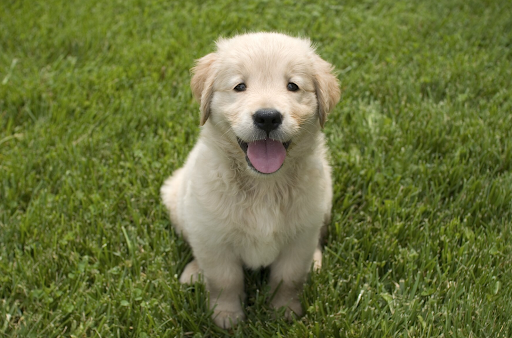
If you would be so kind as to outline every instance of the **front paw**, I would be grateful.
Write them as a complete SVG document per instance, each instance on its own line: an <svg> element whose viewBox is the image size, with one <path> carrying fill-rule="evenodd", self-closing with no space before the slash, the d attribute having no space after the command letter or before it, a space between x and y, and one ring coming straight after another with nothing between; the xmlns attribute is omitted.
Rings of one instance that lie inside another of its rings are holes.
<svg viewBox="0 0 512 338"><path fill-rule="evenodd" d="M245 319L245 315L242 310L232 311L226 311L214 309L213 319L215 324L224 329L228 329L236 325Z"/></svg>
<svg viewBox="0 0 512 338"><path fill-rule="evenodd" d="M271 306L276 309L283 308L281 307L286 307L284 314L284 315L287 320L291 320L302 316L303 312L301 304L299 300L295 299L275 299L271 302Z"/></svg>

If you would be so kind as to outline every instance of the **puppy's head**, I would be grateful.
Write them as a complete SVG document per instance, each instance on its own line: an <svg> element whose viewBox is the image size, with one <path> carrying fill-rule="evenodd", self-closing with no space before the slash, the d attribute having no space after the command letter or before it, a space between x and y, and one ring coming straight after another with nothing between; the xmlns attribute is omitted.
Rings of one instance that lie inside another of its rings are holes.
<svg viewBox="0 0 512 338"><path fill-rule="evenodd" d="M220 130L222 135L237 143L243 152L250 168L259 173L268 174L276 172L283 164L291 145L301 142L307 142L307 138L319 132L325 122L327 115L339 100L340 94L338 81L332 73L333 67L315 53L309 40L296 38L276 33L254 33L236 36L230 39L222 39L217 42L217 51L199 59L193 70L194 75L191 82L192 92L201 103L201 126L208 122Z"/></svg>

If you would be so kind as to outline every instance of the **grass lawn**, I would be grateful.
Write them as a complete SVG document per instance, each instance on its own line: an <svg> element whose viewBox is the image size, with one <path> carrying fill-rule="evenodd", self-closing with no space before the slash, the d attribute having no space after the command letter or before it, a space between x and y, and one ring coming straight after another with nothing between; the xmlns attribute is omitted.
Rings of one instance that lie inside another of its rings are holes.
<svg viewBox="0 0 512 338"><path fill-rule="evenodd" d="M0 337L173 337L178 336L305 337L511 337L512 328L512 1L443 1L262 1L258 2L125 0L107 1L21 0L2 2L0 14ZM321 272L312 274L301 298L306 315L292 324L274 317L265 300L269 295L265 271L246 272L247 321L230 332L217 328L211 320L204 286L182 287L176 279L192 256L189 247L173 232L158 193L163 180L183 164L199 133L199 105L191 98L189 70L196 59L212 51L215 38L258 30L283 32L311 37L323 58L336 65L342 85L342 100L330 116L325 130L334 171L333 217Z"/></svg>

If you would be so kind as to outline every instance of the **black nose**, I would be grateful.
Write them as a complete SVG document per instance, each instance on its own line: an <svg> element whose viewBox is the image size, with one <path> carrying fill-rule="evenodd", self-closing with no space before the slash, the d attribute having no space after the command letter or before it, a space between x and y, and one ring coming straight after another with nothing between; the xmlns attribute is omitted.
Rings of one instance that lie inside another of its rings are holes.
<svg viewBox="0 0 512 338"><path fill-rule="evenodd" d="M257 111L253 114L254 124L260 129L266 131L267 135L273 130L277 129L281 125L282 121L282 116L280 112L274 109L261 109Z"/></svg>

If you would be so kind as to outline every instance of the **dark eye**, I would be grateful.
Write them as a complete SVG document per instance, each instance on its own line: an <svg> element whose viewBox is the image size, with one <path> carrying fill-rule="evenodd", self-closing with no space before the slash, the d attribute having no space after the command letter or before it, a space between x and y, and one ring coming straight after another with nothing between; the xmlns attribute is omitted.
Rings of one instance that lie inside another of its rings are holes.
<svg viewBox="0 0 512 338"><path fill-rule="evenodd" d="M241 83L237 85L234 88L234 90L238 92L242 92L246 90L247 88L245 83Z"/></svg>
<svg viewBox="0 0 512 338"><path fill-rule="evenodd" d="M289 84L288 82L287 89L290 91L294 92L299 90L299 87L294 83L290 82Z"/></svg>

